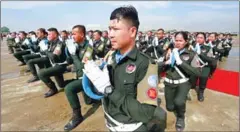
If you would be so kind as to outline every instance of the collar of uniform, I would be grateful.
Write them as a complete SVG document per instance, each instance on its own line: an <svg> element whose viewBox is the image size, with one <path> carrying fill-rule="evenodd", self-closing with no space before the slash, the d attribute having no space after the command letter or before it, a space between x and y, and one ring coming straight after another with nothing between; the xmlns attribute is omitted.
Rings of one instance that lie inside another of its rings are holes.
<svg viewBox="0 0 240 132"><path fill-rule="evenodd" d="M87 42L86 38L83 42L78 44L79 43L77 43L80 48L81 46L81 48L85 47L85 46Z"/></svg>
<svg viewBox="0 0 240 132"><path fill-rule="evenodd" d="M59 40L59 38L58 38L54 40L49 43L56 44Z"/></svg>
<svg viewBox="0 0 240 132"><path fill-rule="evenodd" d="M101 40L98 40L94 41L94 44L98 44L102 41Z"/></svg>
<svg viewBox="0 0 240 132"><path fill-rule="evenodd" d="M126 55L131 59L136 60L137 55L138 51L136 46Z"/></svg>
<svg viewBox="0 0 240 132"><path fill-rule="evenodd" d="M185 49L182 54L185 53L190 53L190 49L189 51L188 48L183 48ZM183 49L182 48L182 50L183 50Z"/></svg>

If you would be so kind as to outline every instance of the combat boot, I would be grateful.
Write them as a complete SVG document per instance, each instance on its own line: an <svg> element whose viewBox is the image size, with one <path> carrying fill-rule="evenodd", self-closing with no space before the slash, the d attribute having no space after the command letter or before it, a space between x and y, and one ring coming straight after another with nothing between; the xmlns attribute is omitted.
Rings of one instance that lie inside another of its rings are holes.
<svg viewBox="0 0 240 132"><path fill-rule="evenodd" d="M198 100L201 102L205 101L204 100L204 90L199 89L198 93L197 94Z"/></svg>
<svg viewBox="0 0 240 132"><path fill-rule="evenodd" d="M177 119L175 127L177 132L182 132L184 130L185 126L185 118L183 117L177 117Z"/></svg>
<svg viewBox="0 0 240 132"><path fill-rule="evenodd" d="M38 76L33 76L32 78L27 81L27 83L31 83L39 80Z"/></svg>
<svg viewBox="0 0 240 132"><path fill-rule="evenodd" d="M22 66L27 64L22 62L17 66Z"/></svg>
<svg viewBox="0 0 240 132"><path fill-rule="evenodd" d="M46 93L45 93L44 97L47 98L54 95L58 93L58 90L53 82L48 83L46 85L51 89Z"/></svg>
<svg viewBox="0 0 240 132"><path fill-rule="evenodd" d="M79 125L84 119L81 113L81 108L77 109L73 109L73 115L70 121L64 126L64 130L67 131L69 131L73 129Z"/></svg>

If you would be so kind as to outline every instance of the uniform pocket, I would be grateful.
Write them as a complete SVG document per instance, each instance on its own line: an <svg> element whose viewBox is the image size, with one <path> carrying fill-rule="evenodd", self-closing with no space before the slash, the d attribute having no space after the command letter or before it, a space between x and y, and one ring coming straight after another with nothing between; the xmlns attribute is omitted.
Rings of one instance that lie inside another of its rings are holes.
<svg viewBox="0 0 240 132"><path fill-rule="evenodd" d="M134 84L135 86L134 80L132 79L124 79L123 85L124 89L124 91L126 94L127 95L135 95L136 93L135 88Z"/></svg>

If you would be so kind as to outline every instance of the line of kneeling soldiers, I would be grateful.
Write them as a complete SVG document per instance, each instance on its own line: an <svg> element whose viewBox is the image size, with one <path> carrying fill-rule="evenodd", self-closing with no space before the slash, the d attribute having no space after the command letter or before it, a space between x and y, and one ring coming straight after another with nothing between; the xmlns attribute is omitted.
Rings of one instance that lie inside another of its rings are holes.
<svg viewBox="0 0 240 132"><path fill-rule="evenodd" d="M34 82L40 79L50 90L43 96L47 98L58 93L58 90L55 84L50 78L50 77L54 76L58 86L61 88L65 88L65 93L68 100L73 111L73 118L65 125L64 130L71 130L83 121L83 118L81 114L81 108L77 94L79 92L83 90L81 81L83 73L83 64L85 59L92 60L90 59L96 60L103 58L106 62L106 56L113 52L107 31L102 32L98 30L94 31L89 31L88 35L82 36L79 34L79 30L86 30L82 25L75 25L71 34L64 30L60 34L56 28L49 28L48 32L43 28L39 28L36 33L32 31L27 34L23 31L21 31L17 34L13 33L7 36L7 42L10 53L12 53L17 60L22 63L18 66L27 65L27 72L31 72L33 77L28 80L28 83ZM222 61L223 56L227 57L232 46L232 40L231 35L224 36L224 34L210 33L208 36L202 32L192 34L185 32L179 32L165 35L164 29L158 29L154 36L150 30L145 37L142 32L138 32L136 39L136 47L141 51L154 60L158 65L158 76L163 72L166 72L166 77L162 78L164 81L165 88L164 90L167 110L174 112L177 119L176 126L177 130L182 131L185 126L185 121L186 99L190 89L196 89L196 83L199 78L199 87L196 91L200 102L204 101L204 90L205 90L208 78L211 78L216 69L218 60ZM66 66L73 64L76 75L75 79L69 80L64 80L63 74L68 70ZM90 104L99 102L90 98L83 92L84 100L86 104ZM195 64L190 63L192 67L181 64L189 61L194 62L199 62ZM175 47L181 47L181 46L185 47L179 53L175 49ZM84 43L80 45L74 43ZM37 68L41 69L39 72Z"/></svg>

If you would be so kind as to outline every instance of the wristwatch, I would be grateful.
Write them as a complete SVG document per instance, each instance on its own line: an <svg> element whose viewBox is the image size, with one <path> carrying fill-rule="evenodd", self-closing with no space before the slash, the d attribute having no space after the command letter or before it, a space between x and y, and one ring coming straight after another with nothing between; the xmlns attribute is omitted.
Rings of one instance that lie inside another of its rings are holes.
<svg viewBox="0 0 240 132"><path fill-rule="evenodd" d="M107 95L112 93L113 89L114 88L110 85L109 87L108 85L105 89L104 94Z"/></svg>

